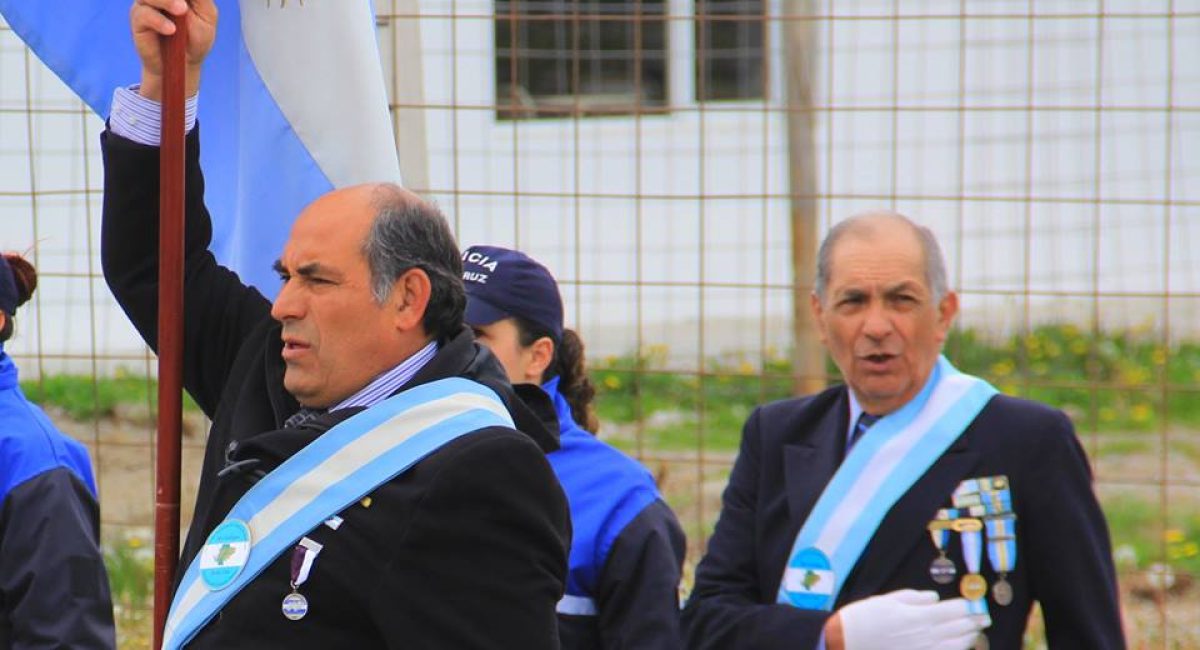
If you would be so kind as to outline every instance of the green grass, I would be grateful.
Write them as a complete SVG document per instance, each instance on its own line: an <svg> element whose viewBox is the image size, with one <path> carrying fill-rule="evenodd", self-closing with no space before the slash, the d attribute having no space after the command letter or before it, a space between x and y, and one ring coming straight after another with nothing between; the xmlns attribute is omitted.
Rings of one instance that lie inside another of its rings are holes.
<svg viewBox="0 0 1200 650"><path fill-rule="evenodd" d="M105 545L104 553L111 591L114 602L128 609L143 609L150 606L153 586L153 559L146 541L139 538L130 538L119 540L113 540Z"/></svg>
<svg viewBox="0 0 1200 650"><path fill-rule="evenodd" d="M1026 334L993 340L974 330L955 330L946 342L946 353L961 370L984 377L1006 393L1050 404L1069 413L1081 431L1112 432L1157 432L1167 424L1200 429L1200 343L1186 342L1167 349L1159 338L1138 330L1087 333L1072 325L1043 325ZM702 372L670 369L668 350L656 345L637 355L616 356L595 363L592 372L597 388L597 408L601 421L614 424L626 435L613 442L631 450L637 443L628 439L630 429L640 436L644 446L674 450L693 449L703 439L706 449L734 451L745 418L756 405L792 395L790 360L776 357L749 361L708 360ZM1124 445L1129 452L1145 443L1117 443L1113 451ZM838 377L836 367L826 361L830 378Z"/></svg>
<svg viewBox="0 0 1200 650"><path fill-rule="evenodd" d="M105 563L109 579L116 621L118 648L122 649L147 648L151 646L154 571L152 553L147 541L137 537L129 537L122 539L110 539L104 546Z"/></svg>
<svg viewBox="0 0 1200 650"><path fill-rule="evenodd" d="M1154 563L1163 562L1195 576L1200 576L1200 512L1175 512L1175 516L1164 523L1161 519L1159 504L1128 496L1118 496L1104 499L1102 505L1111 532L1113 545L1121 569L1144 569Z"/></svg>
<svg viewBox="0 0 1200 650"><path fill-rule="evenodd" d="M1006 393L1040 401L1068 411L1082 431L1159 431L1166 423L1200 429L1200 342L1184 342L1167 349L1158 337L1138 330L1087 333L1072 325L1042 325L1027 333L994 340L975 330L953 330L946 344L947 355L964 371L984 377ZM608 358L593 364L592 375L597 387L597 407L602 421L624 426L642 421L643 443L670 449L693 448L701 437L708 448L735 449L744 419L756 405L792 395L791 360L777 356L760 359L709 359L701 372L671 369L666 348L654 345L641 353ZM111 378L65 375L24 382L21 387L32 400L62 409L72 417L81 420L113 415L118 404L154 405L158 384L152 379L120 373ZM657 413L680 414L661 425L654 424ZM197 405L185 394L184 409L195 410ZM839 376L835 367L826 361L830 378Z"/></svg>
<svg viewBox="0 0 1200 650"><path fill-rule="evenodd" d="M40 379L21 382L21 389L31 400L44 406L54 406L61 409L74 419L85 420L114 415L118 405L142 405L153 406L157 401L157 381L144 377L119 374L114 378L96 378L88 376L72 375L47 376ZM183 397L184 410L199 410L193 400L185 393Z"/></svg>

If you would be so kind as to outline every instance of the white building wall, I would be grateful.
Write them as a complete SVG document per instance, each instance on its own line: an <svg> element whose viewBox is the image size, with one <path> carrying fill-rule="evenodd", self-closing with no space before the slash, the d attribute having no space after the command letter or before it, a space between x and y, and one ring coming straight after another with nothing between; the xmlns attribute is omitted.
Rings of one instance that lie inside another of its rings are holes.
<svg viewBox="0 0 1200 650"><path fill-rule="evenodd" d="M817 140L823 225L864 209L891 205L934 228L943 242L954 283L962 290L966 324L1004 333L1032 323L1065 319L1111 327L1168 327L1175 338L1200 334L1200 49L1200 9L1175 6L1178 16L1169 21L1160 2L1136 2L1104 19L1068 17L1081 12L1078 2L1036 3L1037 20L1027 18L1027 2L968 2L972 18L959 20L959 2L821 2ZM443 206L465 245L483 242L521 247L546 263L561 279L571 324L581 329L595 355L622 354L645 345L666 346L681 365L723 353L787 349L791 309L786 133L782 113L781 22L771 24L771 92L768 102L695 103L688 0L671 0L669 94L673 111L666 115L498 122L495 115L490 0L419 0L419 18L407 10L393 21L415 21L420 40L390 38L391 21L381 28L389 80L403 79L419 46L424 98L398 97L397 119L423 119L424 143L399 142L402 158L423 147L421 189ZM37 304L22 315L22 336L8 346L15 354L41 354L42 364L143 364L144 350L97 275L101 171L97 143L101 124L4 29L0 27L0 248L36 248L43 281Z"/></svg>

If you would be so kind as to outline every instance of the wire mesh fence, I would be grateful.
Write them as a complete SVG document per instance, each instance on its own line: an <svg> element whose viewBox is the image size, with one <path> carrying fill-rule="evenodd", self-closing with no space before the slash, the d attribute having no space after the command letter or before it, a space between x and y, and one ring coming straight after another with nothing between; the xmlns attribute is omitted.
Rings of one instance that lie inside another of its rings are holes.
<svg viewBox="0 0 1200 650"><path fill-rule="evenodd" d="M376 2L378 34L406 184L441 204L464 246L481 243L515 246L544 262L560 279L570 323L586 340L602 423L600 435L649 465L689 534L689 572L712 529L745 416L754 405L837 379L802 327L815 241L832 223L867 208L892 207L933 228L942 243L963 311L946 351L960 367L988 378L1004 391L1045 401L1069 413L1089 454L1114 540L1131 647L1200 649L1200 346L1200 57L1200 3L1177 1L1020 1L548 0L392 0ZM135 648L147 601L136 570L152 514L152 358L115 305L99 275L100 122L0 24L0 249L28 249L44 281L7 349L16 358L31 395L48 404L66 431L89 444L99 475L104 531L124 594L123 640ZM184 499L192 495L206 423L192 410L185 440Z"/></svg>

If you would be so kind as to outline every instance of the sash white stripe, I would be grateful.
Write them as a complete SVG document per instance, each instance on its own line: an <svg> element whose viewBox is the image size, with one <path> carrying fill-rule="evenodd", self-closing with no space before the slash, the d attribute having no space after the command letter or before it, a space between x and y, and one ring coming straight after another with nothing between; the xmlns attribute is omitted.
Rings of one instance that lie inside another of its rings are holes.
<svg viewBox="0 0 1200 650"><path fill-rule="evenodd" d="M165 626L163 648L168 649L176 647L174 637L179 624L183 620L184 616L194 608L208 591L199 579L193 581L188 585L184 586L185 590L183 597L179 601L178 608L173 607L170 617Z"/></svg>
<svg viewBox="0 0 1200 650"><path fill-rule="evenodd" d="M392 418L355 440L354 444L344 447L311 470L302 480L295 481L247 522L254 540L265 539L274 529L306 506L327 487L345 479L386 451L405 441L412 436L468 409L484 409L508 418L508 413L495 401L479 395L463 393L428 402L414 407Z"/></svg>
<svg viewBox="0 0 1200 650"><path fill-rule="evenodd" d="M864 469L822 531L815 545L829 556L838 548L866 505L876 498L880 487L920 441L931 426L941 418L975 383L975 379L961 374L943 378L924 408L913 422L881 447ZM856 446L855 450L866 450L865 446Z"/></svg>
<svg viewBox="0 0 1200 650"><path fill-rule="evenodd" d="M557 613L567 615L590 616L594 616L598 613L598 609L593 599L580 596L564 595L561 600L557 603L556 608Z"/></svg>
<svg viewBox="0 0 1200 650"><path fill-rule="evenodd" d="M495 399L472 393L463 392L419 404L396 414L340 449L291 484L247 522L255 542L265 539L278 527L310 503L325 489L346 479L382 454L396 447L415 435L470 410L486 410L511 423L511 418L504 406ZM182 587L185 593L172 610L164 632L164 648L171 648L177 627L210 591L197 579Z"/></svg>

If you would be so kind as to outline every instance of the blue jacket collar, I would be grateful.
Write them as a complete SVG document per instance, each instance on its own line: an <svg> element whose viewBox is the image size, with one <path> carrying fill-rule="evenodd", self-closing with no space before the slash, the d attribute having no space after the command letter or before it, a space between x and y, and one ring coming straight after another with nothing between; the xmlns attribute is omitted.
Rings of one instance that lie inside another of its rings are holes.
<svg viewBox="0 0 1200 650"><path fill-rule="evenodd" d="M570 406L565 397L560 393L558 389L561 377L557 376L544 383L541 387L550 397L554 405L559 425L560 435L579 428L579 426L573 419Z"/></svg>
<svg viewBox="0 0 1200 650"><path fill-rule="evenodd" d="M8 354L4 351L3 344L0 344L0 389L8 389L18 386L18 373L16 365Z"/></svg>

